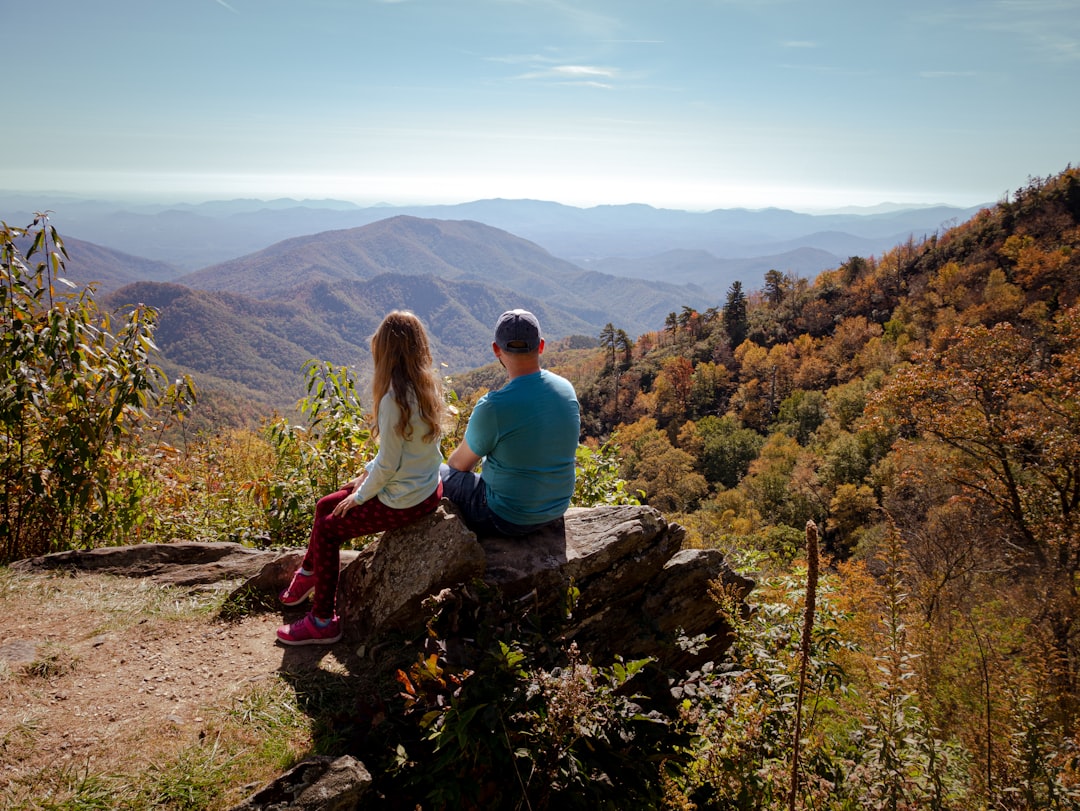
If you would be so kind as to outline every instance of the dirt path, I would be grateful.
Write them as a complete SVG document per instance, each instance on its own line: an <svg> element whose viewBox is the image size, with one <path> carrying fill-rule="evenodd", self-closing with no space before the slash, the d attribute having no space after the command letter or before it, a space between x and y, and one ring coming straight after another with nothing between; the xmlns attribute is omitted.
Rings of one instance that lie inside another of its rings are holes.
<svg viewBox="0 0 1080 811"><path fill-rule="evenodd" d="M92 774L133 774L205 737L234 701L262 685L269 689L283 675L318 669L342 672L345 668L334 648L284 648L274 643L274 631L283 619L278 613L258 613L234 622L225 622L215 616L220 594L157 586L144 581L96 574L20 573L0 569L0 801L25 792L27 784L50 770L77 769ZM302 737L293 744L302 751L310 742Z"/></svg>

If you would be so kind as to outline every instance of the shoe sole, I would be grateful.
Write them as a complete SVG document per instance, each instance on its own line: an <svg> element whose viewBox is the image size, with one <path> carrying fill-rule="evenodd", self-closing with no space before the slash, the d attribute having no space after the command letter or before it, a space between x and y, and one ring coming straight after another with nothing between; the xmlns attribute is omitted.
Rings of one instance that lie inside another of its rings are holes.
<svg viewBox="0 0 1080 811"><path fill-rule="evenodd" d="M313 586L304 594L294 601L290 602L286 601L282 595L279 595L279 599L282 605L289 607L297 606L311 598L315 590Z"/></svg>
<svg viewBox="0 0 1080 811"><path fill-rule="evenodd" d="M287 640L279 636L277 637L277 641L284 645L293 646L318 645L326 645L333 644L341 640L343 634L339 633L338 636L326 638L312 638L301 640Z"/></svg>

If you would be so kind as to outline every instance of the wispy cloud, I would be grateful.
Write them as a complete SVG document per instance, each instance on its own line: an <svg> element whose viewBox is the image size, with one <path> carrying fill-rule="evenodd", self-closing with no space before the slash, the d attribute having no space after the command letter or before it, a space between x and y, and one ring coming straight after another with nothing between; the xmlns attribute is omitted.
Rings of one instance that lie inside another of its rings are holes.
<svg viewBox="0 0 1080 811"><path fill-rule="evenodd" d="M665 40L646 37L636 37L631 34L652 32L629 31L620 17L584 8L571 0L492 0L498 3L525 6L547 18L545 29L553 19L560 21L556 43L529 53L506 54L486 57L487 61L520 66L521 72L509 77L512 81L573 85L609 89L632 78L619 68L598 64L596 60L602 59L620 46L661 45Z"/></svg>
<svg viewBox="0 0 1080 811"><path fill-rule="evenodd" d="M1021 3L1014 0L999 0L992 5L996 13L985 21L985 26L994 30L1014 33L1022 39L1033 53L1047 61L1070 62L1080 59L1080 4L1074 0L1030 0Z"/></svg>
<svg viewBox="0 0 1080 811"><path fill-rule="evenodd" d="M518 64L557 64L565 61L565 58L548 55L532 53L534 54L512 54L484 57L486 61L513 65Z"/></svg>
<svg viewBox="0 0 1080 811"><path fill-rule="evenodd" d="M546 7L556 14L560 15L581 35L599 37L609 35L621 27L617 18L590 9L582 8L582 4L574 2L564 2L564 0L529 0L539 7Z"/></svg>
<svg viewBox="0 0 1080 811"><path fill-rule="evenodd" d="M961 24L967 27L1012 36L1036 59L1043 62L1070 63L1080 60L1080 0L993 0L989 2L972 5L971 10L945 9L925 16L925 20L934 24Z"/></svg>
<svg viewBox="0 0 1080 811"><path fill-rule="evenodd" d="M240 13L232 6L224 0L215 0L219 5L225 8L236 15Z"/></svg>
<svg viewBox="0 0 1080 811"><path fill-rule="evenodd" d="M819 47L817 42L806 40L792 40L790 41L786 41L782 43L782 47L797 49L811 49Z"/></svg>
<svg viewBox="0 0 1080 811"><path fill-rule="evenodd" d="M617 70L613 68L578 65L565 65L556 67L551 71L557 75L569 78L576 77L595 77L614 78L619 74Z"/></svg>
<svg viewBox="0 0 1080 811"><path fill-rule="evenodd" d="M620 77L620 73L616 68L584 65L556 65L549 67L532 71L514 77L519 80L533 80L598 87L608 89L614 86L612 82Z"/></svg>

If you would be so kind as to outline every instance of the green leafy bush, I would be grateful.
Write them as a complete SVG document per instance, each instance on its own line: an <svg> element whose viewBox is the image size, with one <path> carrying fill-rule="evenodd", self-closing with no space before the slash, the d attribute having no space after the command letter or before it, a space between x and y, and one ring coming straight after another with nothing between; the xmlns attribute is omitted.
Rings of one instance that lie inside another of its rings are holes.
<svg viewBox="0 0 1080 811"><path fill-rule="evenodd" d="M572 504L579 507L625 504L634 505L640 504L639 498L627 491L627 483L619 476L620 463L617 448L609 442L594 448L586 444L579 445L576 454L576 478Z"/></svg>
<svg viewBox="0 0 1080 811"><path fill-rule="evenodd" d="M400 693L390 704L389 719L369 741L373 750L361 754L367 764L383 763L385 768L375 768L379 792L394 797L401 807L576 809L662 808L663 798L662 771L666 763L678 760L688 740L672 721L666 678L658 680L666 701L650 695L657 683L649 660L621 661L601 667L587 661L573 644L552 644L557 635L479 583L467 588L445 592L434 601L428 643L412 664L397 671Z"/></svg>
<svg viewBox="0 0 1080 811"><path fill-rule="evenodd" d="M143 518L142 504L150 485L138 460L144 439L163 429L160 407L171 406L173 416L179 416L181 398L195 396L189 380L170 386L152 361L157 311L139 304L130 308L115 331L109 314L98 309L92 286L79 290L63 277L67 253L62 240L45 215L38 215L30 227L16 228L0 222L0 558L4 561L76 547L89 547L118 541Z"/></svg>
<svg viewBox="0 0 1080 811"><path fill-rule="evenodd" d="M281 417L267 426L267 435L275 456L273 469L247 483L247 487L266 517L270 542L291 545L305 544L314 516L314 507L319 498L338 489L374 456L370 431L366 426L354 376L346 367L337 368L326 362L312 361L305 367L307 396L298 403L298 411L307 418L307 425L296 425Z"/></svg>

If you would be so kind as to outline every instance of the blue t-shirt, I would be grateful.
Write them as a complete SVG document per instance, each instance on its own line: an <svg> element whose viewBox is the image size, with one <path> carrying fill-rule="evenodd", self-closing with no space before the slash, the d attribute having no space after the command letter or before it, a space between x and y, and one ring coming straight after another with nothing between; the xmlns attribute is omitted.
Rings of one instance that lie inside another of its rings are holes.
<svg viewBox="0 0 1080 811"><path fill-rule="evenodd" d="M564 514L573 495L575 480L575 460L580 428L579 406L572 383L551 372L542 371L514 378L499 390L484 395L475 406L466 429L465 440L469 448L483 459L482 473L489 507L498 516L513 523L525 526L549 522Z"/></svg>

